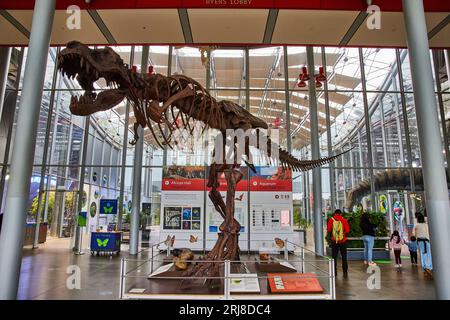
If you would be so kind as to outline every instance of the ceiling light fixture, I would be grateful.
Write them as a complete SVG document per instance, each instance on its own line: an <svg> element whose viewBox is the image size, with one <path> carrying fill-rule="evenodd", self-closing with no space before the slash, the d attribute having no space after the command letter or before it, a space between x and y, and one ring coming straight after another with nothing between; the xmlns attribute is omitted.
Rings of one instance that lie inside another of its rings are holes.
<svg viewBox="0 0 450 320"><path fill-rule="evenodd" d="M327 78L324 71L324 67L319 67L319 73L316 77L316 81L317 80L321 82L325 82L327 79Z"/></svg>

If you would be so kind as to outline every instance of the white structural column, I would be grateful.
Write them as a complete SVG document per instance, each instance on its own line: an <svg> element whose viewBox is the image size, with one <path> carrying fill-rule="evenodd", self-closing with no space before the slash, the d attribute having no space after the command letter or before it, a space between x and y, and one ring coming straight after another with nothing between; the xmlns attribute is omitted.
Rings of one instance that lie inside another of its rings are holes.
<svg viewBox="0 0 450 320"><path fill-rule="evenodd" d="M315 81L314 76L315 72L314 53L314 47L307 47L307 60L310 79L308 84L309 88L309 101L310 123L311 145L311 153L312 159L320 159L320 148L318 122L317 103ZM324 255L324 239L323 228L322 205L321 174L321 167L313 169L312 173L313 181L313 205L315 252L319 255Z"/></svg>
<svg viewBox="0 0 450 320"><path fill-rule="evenodd" d="M31 176L35 150L36 134L38 124L46 66L51 31L55 8L56 0L36 0L34 9L29 47L24 76L23 87L18 115L11 160L10 180L8 186L2 230L0 238L0 299L16 299L18 287L22 256L22 250Z"/></svg>
<svg viewBox="0 0 450 320"><path fill-rule="evenodd" d="M426 203L431 241L431 248L435 279L434 281L438 299L450 299L450 232L448 232L450 225L450 208L442 149L436 98L434 91L432 69L429 52L429 47L423 0L403 0L404 19L406 28L414 95L423 170Z"/></svg>
<svg viewBox="0 0 450 320"><path fill-rule="evenodd" d="M144 129L139 125L138 130L139 139L135 146L135 152L133 166L133 174L132 197L132 206L130 230L129 252L132 256L138 254L139 234L140 215L141 197L142 172L144 140ZM141 69L141 73L146 73L148 66L149 46L143 46L142 50Z"/></svg>
<svg viewBox="0 0 450 320"><path fill-rule="evenodd" d="M2 113L6 87L7 83L9 66L9 63L11 55L11 47L0 47L0 118L2 114Z"/></svg>

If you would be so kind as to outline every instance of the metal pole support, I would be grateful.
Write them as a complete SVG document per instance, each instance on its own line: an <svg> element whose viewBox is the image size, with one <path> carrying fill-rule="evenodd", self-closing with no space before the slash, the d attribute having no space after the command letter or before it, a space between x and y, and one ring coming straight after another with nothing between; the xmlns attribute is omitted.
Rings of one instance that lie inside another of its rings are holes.
<svg viewBox="0 0 450 320"><path fill-rule="evenodd" d="M314 51L314 47L306 47L308 70L310 74L309 87L309 104L311 143L311 153L312 159L320 159L320 149L319 132L318 121L317 98L314 76L315 72ZM322 204L321 172L321 168L314 168L312 173L313 179L313 197L314 201L313 205L314 223L314 229L315 251L317 255L324 255L324 238L323 227Z"/></svg>
<svg viewBox="0 0 450 320"><path fill-rule="evenodd" d="M287 262L289 259L288 254L289 256L288 247L288 239L285 239L284 255L284 258Z"/></svg>
<svg viewBox="0 0 450 320"><path fill-rule="evenodd" d="M11 160L10 177L6 199L3 223L0 238L0 299L16 299L19 285L19 281L22 258L22 251L31 179L35 152L37 131L43 91L44 80L52 27L56 4L56 0L36 0L33 14L32 25L28 54L25 69L25 74L16 125L16 134L14 138Z"/></svg>
<svg viewBox="0 0 450 320"><path fill-rule="evenodd" d="M334 263L335 263L334 259L330 259L329 262L329 273L330 277L329 282L331 299L335 300L336 298L335 278L335 274Z"/></svg>
<svg viewBox="0 0 450 320"><path fill-rule="evenodd" d="M302 273L305 273L305 254L304 249L305 248L301 247L301 251L302 267Z"/></svg>
<svg viewBox="0 0 450 320"><path fill-rule="evenodd" d="M224 263L224 296L225 300L230 300L230 260L225 260Z"/></svg>
<svg viewBox="0 0 450 320"><path fill-rule="evenodd" d="M154 246L152 246L151 249L151 273L153 273L153 266L154 260L153 262L154 256Z"/></svg>
<svg viewBox="0 0 450 320"><path fill-rule="evenodd" d="M450 224L450 208L444 162L442 155L441 137L434 86L429 50L428 33L426 23L423 0L403 0L403 8L410 62L419 137L426 204L429 224L436 293L438 299L446 300L450 298L450 257L449 253L450 247L450 234L447 229Z"/></svg>

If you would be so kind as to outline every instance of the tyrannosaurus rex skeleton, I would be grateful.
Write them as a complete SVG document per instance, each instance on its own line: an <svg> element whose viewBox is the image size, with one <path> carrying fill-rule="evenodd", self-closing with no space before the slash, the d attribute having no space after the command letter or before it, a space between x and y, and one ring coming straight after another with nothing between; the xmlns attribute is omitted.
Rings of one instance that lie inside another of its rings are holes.
<svg viewBox="0 0 450 320"><path fill-rule="evenodd" d="M196 122L203 123L203 132L207 127L218 130L227 140L227 130L256 130L256 135L260 135L259 130L268 129L267 123L252 114L237 104L227 100L218 101L200 84L191 78L181 75L164 76L160 74L138 73L129 68L115 51L109 47L98 49L91 49L79 42L73 40L58 54L58 69L70 78L75 78L85 92L80 98L72 97L69 110L76 115L85 116L112 108L125 99L129 101L133 109L136 122L134 126L135 138L130 143L135 144L138 138L137 131L139 126L150 130L156 142L160 147L171 146L173 132L181 127L192 135ZM205 259L210 261L239 260L238 241L240 226L234 216L234 197L236 185L243 176L238 169L242 160L235 157L233 163L221 164L215 162L211 164L208 185L211 189L209 195L215 207L225 220L221 225L217 243ZM332 161L340 155L313 160L299 160L267 138L267 145L265 151L270 159L277 149L277 161L283 168L298 171L307 171ZM217 275L219 271L219 263L203 263L195 266L188 274L196 276L210 276ZM219 185L219 176L224 172L228 185L226 201L225 203L217 189ZM93 83L103 77L109 89L96 94ZM252 140L248 136L245 141L245 156L250 159L250 145ZM158 136L164 141L160 143ZM258 144L253 147L260 148Z"/></svg>

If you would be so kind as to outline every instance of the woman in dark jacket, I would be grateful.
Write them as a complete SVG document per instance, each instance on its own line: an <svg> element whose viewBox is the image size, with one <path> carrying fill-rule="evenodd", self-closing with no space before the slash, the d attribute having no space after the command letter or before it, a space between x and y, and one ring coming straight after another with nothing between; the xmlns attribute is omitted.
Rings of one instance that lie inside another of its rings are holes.
<svg viewBox="0 0 450 320"><path fill-rule="evenodd" d="M362 237L364 245L364 263L370 265L377 265L372 261L374 243L375 237L375 233L376 225L371 222L370 219L369 214L365 211L362 215L360 223L360 226L362 230L363 235Z"/></svg>

